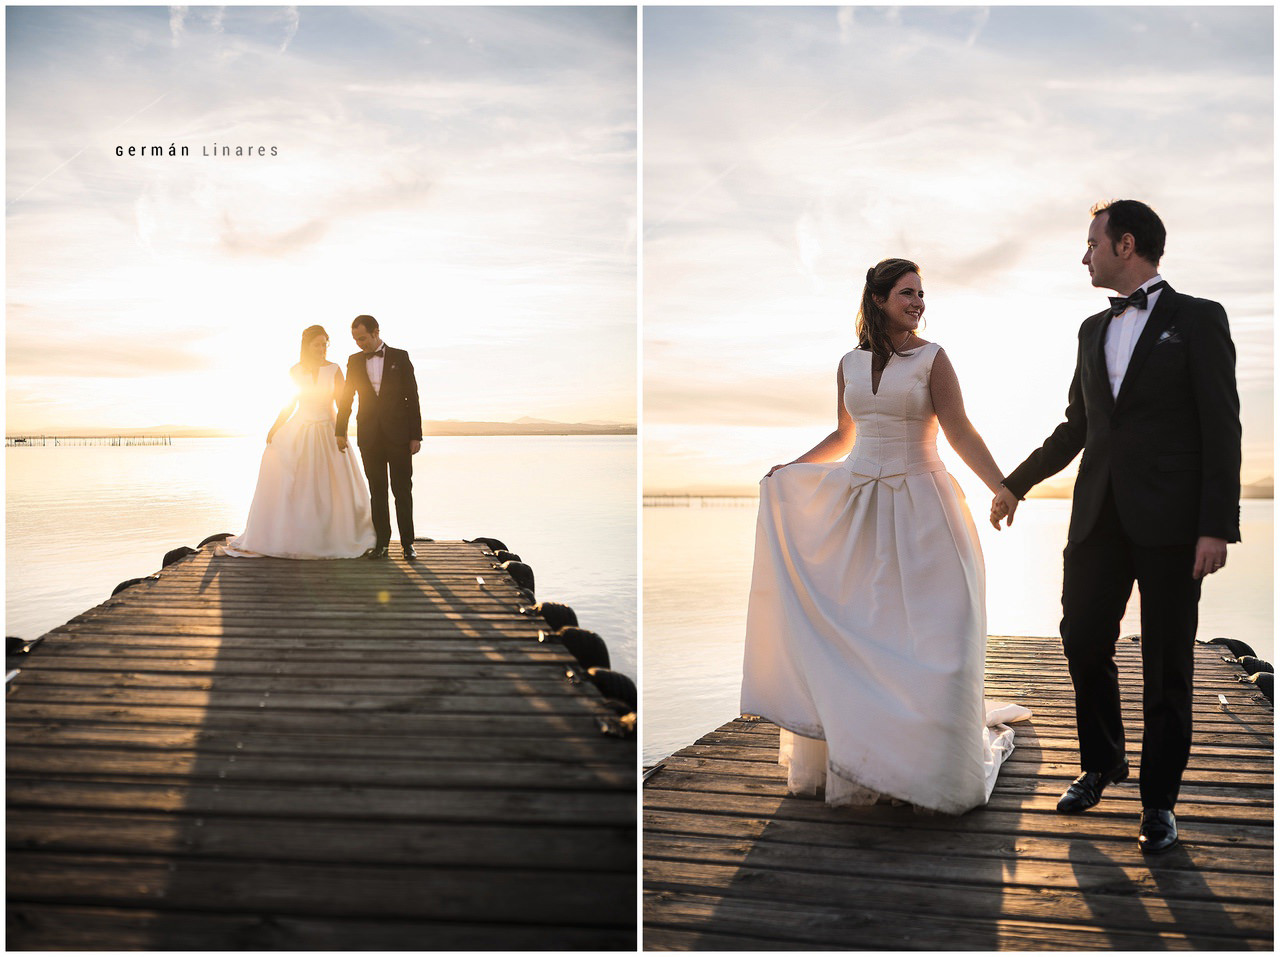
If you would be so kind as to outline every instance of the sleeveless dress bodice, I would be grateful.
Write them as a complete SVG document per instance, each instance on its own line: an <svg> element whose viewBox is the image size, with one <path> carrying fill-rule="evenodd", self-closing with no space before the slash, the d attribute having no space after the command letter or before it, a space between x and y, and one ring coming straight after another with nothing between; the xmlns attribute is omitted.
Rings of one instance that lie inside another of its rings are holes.
<svg viewBox="0 0 1280 957"><path fill-rule="evenodd" d="M845 382L843 401L856 426L854 446L843 466L854 475L876 478L886 478L943 470L944 466L937 449L938 423L927 382L939 347L930 342L906 355L891 357L883 370L877 391L871 391L873 353L859 349L851 351L842 360Z"/></svg>
<svg viewBox="0 0 1280 957"><path fill-rule="evenodd" d="M291 377L297 387L297 405L293 417L304 423L334 422L335 418L334 405L334 390L336 378L339 367L332 362L319 368L314 381L310 372L300 365L294 367L291 371Z"/></svg>

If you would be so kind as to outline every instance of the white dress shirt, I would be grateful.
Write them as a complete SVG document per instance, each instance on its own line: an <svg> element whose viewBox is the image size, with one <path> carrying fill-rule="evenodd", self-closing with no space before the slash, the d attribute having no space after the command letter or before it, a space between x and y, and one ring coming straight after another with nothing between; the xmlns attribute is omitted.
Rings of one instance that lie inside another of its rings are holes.
<svg viewBox="0 0 1280 957"><path fill-rule="evenodd" d="M384 364L384 356L374 356L366 359L366 370L373 388L376 394L380 394L380 388L383 374ZM385 342L378 349L385 350Z"/></svg>
<svg viewBox="0 0 1280 957"><path fill-rule="evenodd" d="M1111 318L1106 334L1105 345L1106 361L1113 398L1118 395L1135 347L1150 314L1163 290L1148 293L1147 309L1139 309L1131 305L1122 314ZM1148 289L1163 280L1158 274L1138 287Z"/></svg>

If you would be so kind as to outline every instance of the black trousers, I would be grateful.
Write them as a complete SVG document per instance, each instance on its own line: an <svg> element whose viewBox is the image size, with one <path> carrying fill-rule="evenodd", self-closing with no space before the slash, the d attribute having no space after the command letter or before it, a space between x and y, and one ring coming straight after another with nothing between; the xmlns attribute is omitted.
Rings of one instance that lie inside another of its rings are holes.
<svg viewBox="0 0 1280 957"><path fill-rule="evenodd" d="M387 546L391 538L388 480L395 500L397 524L402 544L408 544L414 541L412 494L412 456L407 443L392 442L379 435L366 444L360 444L360 452L370 491L372 519L376 538L376 546Z"/></svg>
<svg viewBox="0 0 1280 957"><path fill-rule="evenodd" d="M1135 581L1140 589L1143 679L1143 729L1139 779L1143 808L1174 809L1191 744L1194 650L1201 582L1193 578L1195 544L1149 548L1132 543L1123 529L1110 491L1095 527L1084 541L1068 544L1064 554L1063 618L1060 631L1075 691L1082 771L1107 771L1124 761L1126 751L1117 670L1114 659L1120 624Z"/></svg>

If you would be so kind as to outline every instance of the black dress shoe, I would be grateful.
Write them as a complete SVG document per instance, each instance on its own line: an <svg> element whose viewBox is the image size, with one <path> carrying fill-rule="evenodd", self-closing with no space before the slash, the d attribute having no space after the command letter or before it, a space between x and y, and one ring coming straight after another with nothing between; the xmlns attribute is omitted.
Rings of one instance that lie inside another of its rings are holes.
<svg viewBox="0 0 1280 957"><path fill-rule="evenodd" d="M1147 808L1142 811L1138 838L1141 851L1148 854L1164 853L1178 843L1178 834L1174 815L1171 810Z"/></svg>
<svg viewBox="0 0 1280 957"><path fill-rule="evenodd" d="M1109 771L1103 772L1087 772L1080 775L1063 794L1056 806L1059 813L1076 813L1089 809L1097 804L1106 786L1125 780L1129 775L1129 766L1127 761Z"/></svg>
<svg viewBox="0 0 1280 957"><path fill-rule="evenodd" d="M415 547L411 544L405 544L403 547L403 556L406 561L416 561L418 557Z"/></svg>
<svg viewBox="0 0 1280 957"><path fill-rule="evenodd" d="M388 557L388 546L383 545L381 546L375 546L370 548L364 553L362 557L372 559L379 559Z"/></svg>

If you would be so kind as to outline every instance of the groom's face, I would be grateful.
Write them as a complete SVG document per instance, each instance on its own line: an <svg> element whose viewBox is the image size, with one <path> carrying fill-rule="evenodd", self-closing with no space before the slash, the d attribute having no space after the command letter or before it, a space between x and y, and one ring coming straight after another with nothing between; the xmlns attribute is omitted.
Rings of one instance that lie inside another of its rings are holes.
<svg viewBox="0 0 1280 957"><path fill-rule="evenodd" d="M360 349L366 353L371 353L375 351L381 343L378 334L374 332L370 332L364 325L357 325L352 327L352 335L355 342Z"/></svg>
<svg viewBox="0 0 1280 957"><path fill-rule="evenodd" d="M1093 287L1115 289L1123 267L1123 263L1116 253L1114 245L1106 233L1106 226L1109 215L1106 211L1093 216L1088 233L1087 249L1081 262L1088 267Z"/></svg>

